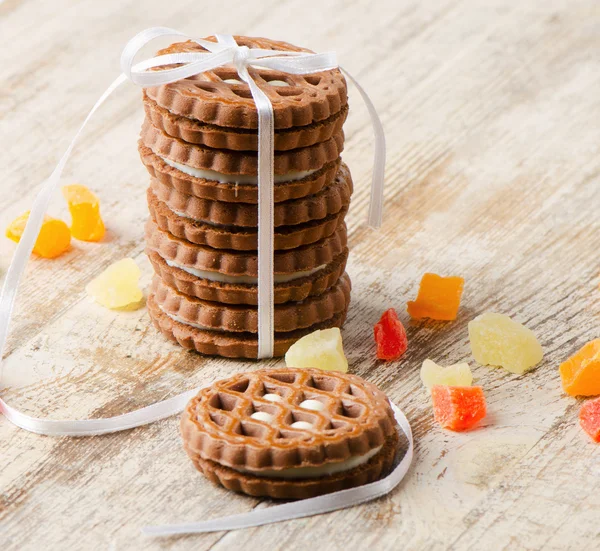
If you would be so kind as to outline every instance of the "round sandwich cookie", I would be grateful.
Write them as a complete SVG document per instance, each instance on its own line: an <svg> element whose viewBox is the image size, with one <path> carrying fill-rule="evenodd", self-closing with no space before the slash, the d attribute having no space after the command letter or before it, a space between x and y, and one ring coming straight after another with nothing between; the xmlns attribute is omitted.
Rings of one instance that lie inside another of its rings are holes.
<svg viewBox="0 0 600 551"><path fill-rule="evenodd" d="M256 204L232 203L202 199L192 195L185 195L155 179L151 179L150 189L155 196L177 215L195 221L225 226L258 227L258 210ZM353 184L349 174L340 170L335 179L316 194L275 204L274 209L274 227L296 225L322 219L348 208L353 190Z"/></svg>
<svg viewBox="0 0 600 551"><path fill-rule="evenodd" d="M185 195L190 195L203 199L234 203L238 202L245 203L258 204L258 178L254 175L247 176L225 174L215 171L201 170L179 164L157 155L140 141L138 145L140 157L152 179ZM274 202L278 203L311 195L319 192L324 187L334 180L340 168L341 160L339 157L324 164L322 168L284 175L274 175Z"/></svg>
<svg viewBox="0 0 600 551"><path fill-rule="evenodd" d="M229 304L258 305L257 278L230 276L205 270L197 270L178 266L172 261L165 260L158 252L146 248L146 253L158 277L168 285L180 293L207 301ZM345 248L329 262L308 270L287 274L275 274L274 303L280 304L292 301L303 301L308 297L321 294L335 284L344 272L348 256L348 249Z"/></svg>
<svg viewBox="0 0 600 551"><path fill-rule="evenodd" d="M258 129L258 116L256 107L247 84L241 82L234 66L225 66L171 83L145 89L146 96L158 106L175 115L217 127ZM295 75L271 69L248 67L249 72L259 87L268 97L273 105L274 123L275 130L303 127L326 121L335 125L334 116L342 111L347 104L347 84L340 70L336 69L303 75ZM234 36L238 45L267 50L311 52L288 43L261 38ZM157 55L185 52L207 52L205 48L192 40L173 44L159 51ZM205 40L216 42L215 37L209 37Z"/></svg>
<svg viewBox="0 0 600 551"><path fill-rule="evenodd" d="M207 171L211 174L216 173L235 181L235 175L241 184L244 180L243 176L248 176L250 181L258 174L258 156L256 152L239 152L212 148L188 143L168 135L152 125L146 118L142 124L140 139L142 143L163 160L183 172L191 173ZM298 174L321 169L324 165L337 159L343 150L344 140L344 132L339 132L327 140L307 147L289 151L275 152L273 162L274 174L280 176L279 181L298 180Z"/></svg>
<svg viewBox="0 0 600 551"><path fill-rule="evenodd" d="M184 447L196 468L210 480L228 489L250 495L286 499L303 499L358 486L378 480L387 474L392 467L399 445L397 426L388 398L374 385L355 375L311 369L277 368L237 374L202 390L188 404L182 416L180 426Z"/></svg>
<svg viewBox="0 0 600 551"><path fill-rule="evenodd" d="M258 138L256 129L221 127L174 114L155 103L144 91L143 100L146 116L152 124L166 134L192 144L202 145L216 149L224 149L238 151L256 151L258 147ZM348 114L348 106L344 105L341 110L324 120L307 125L277 130L274 134L274 150L279 151L284 151L306 147L325 141L341 131ZM222 81L238 93L248 87L236 76L232 76ZM283 93L289 93L291 85L285 81L279 80L266 85L287 88Z"/></svg>
<svg viewBox="0 0 600 551"><path fill-rule="evenodd" d="M156 252L170 265L181 269L197 276L216 281L225 281L221 276L229 276L226 281L256 284L258 275L258 257L256 251L248 251L222 250L194 244L178 238L167 232L160 229L152 219L148 219L145 227L146 249ZM276 251L274 255L274 272L276 282L297 279L316 272L334 260L347 246L347 228L343 222L333 234L315 243L288 250Z"/></svg>
<svg viewBox="0 0 600 551"><path fill-rule="evenodd" d="M157 305L153 294L148 294L147 307L150 318L154 325L166 338L175 342L184 348L192 350L204 355L214 355L231 358L241 358L256 359L258 355L258 340L257 333L243 332L230 332L201 329L178 321L169 316ZM342 311L328 320L300 330L274 333L274 346L273 357L280 357L284 355L292 344L305 335L314 331L334 327L341 327L345 320L347 311Z"/></svg>
<svg viewBox="0 0 600 551"><path fill-rule="evenodd" d="M258 312L256 306L226 304L203 300L182 294L155 275L151 284L150 291L155 303L162 312L175 321L204 331L237 332L258 333ZM331 319L335 316L347 311L350 300L351 283L348 274L343 274L335 284L321 294L312 296L301 302L292 302L276 305L274 309L274 331L282 333L308 328Z"/></svg>
<svg viewBox="0 0 600 551"><path fill-rule="evenodd" d="M241 251L248 250L256 250L258 242L258 232L257 228L240 227L197 221L179 215L170 209L167 204L159 200L151 188L147 192L147 201L151 217L160 230L166 231L180 239L186 240L193 244L204 245L218 249L229 249ZM304 223L290 226L279 226L274 232L274 250L280 250L292 249L318 241L333 234L345 219L348 210L345 206L338 212L319 219Z"/></svg>

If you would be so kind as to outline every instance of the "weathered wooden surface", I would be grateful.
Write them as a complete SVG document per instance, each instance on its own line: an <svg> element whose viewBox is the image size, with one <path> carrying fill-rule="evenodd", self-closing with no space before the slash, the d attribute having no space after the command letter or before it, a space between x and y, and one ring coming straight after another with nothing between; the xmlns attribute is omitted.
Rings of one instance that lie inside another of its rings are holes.
<svg viewBox="0 0 600 551"><path fill-rule="evenodd" d="M0 4L0 167L0 228L28 207L40 182L48 175L92 104L117 73L120 50L132 33L158 23L201 36L218 31L271 36L322 50L335 48L341 61L369 90L386 127L388 143L386 221L380 234L366 228L371 132L365 108L353 92L345 156L358 183L349 223L353 252L349 268L354 284L353 302L344 335L352 371L378 383L409 416L416 436L416 458L407 479L388 497L354 509L262 528L157 541L139 535L140 524L192 521L269 505L213 487L197 474L181 450L176 418L125 433L88 439L44 438L19 430L0 417L0 541L3 549L306 549L317 542L321 549L600 549L600 450L583 435L576 422L580 402L561 394L557 363L598 333L600 301L598 286L600 238L600 4L594 0L515 2L509 0L417 1L191 2L60 0L54 2L7 0ZM143 265L146 284L151 270L141 251L147 176L136 154L136 140L142 114L139 91L129 84L108 102L88 128L68 167L64 182L84 182L99 193L110 234L102 244L77 244L59 261L33 260L20 296L2 376L5 399L32 414L57 418L103 417L128 411L257 364L201 358L170 345L150 327L146 312L112 313L90 303L83 291L86 282L112 261L130 255ZM428 396L418 380L419 365L426 356L447 363L470 359L466 323L485 309L510 314L540 335L546 358L533 372L522 377L475 365L475 377L486 390L490 413L484 428L465 434L446 433L433 423ZM411 323L403 310L424 271L465 276L466 288L458 321L451 323ZM371 329L382 310L395 305L407 326L411 347L401 362L383 365L374 360ZM14 246L1 238L0 272L6 272ZM51 213L67 217L59 196Z"/></svg>

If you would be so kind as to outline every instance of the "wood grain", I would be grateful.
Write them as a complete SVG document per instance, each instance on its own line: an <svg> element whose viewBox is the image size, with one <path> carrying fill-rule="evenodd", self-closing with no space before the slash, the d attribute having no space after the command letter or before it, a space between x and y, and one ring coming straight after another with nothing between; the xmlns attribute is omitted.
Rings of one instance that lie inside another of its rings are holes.
<svg viewBox="0 0 600 551"><path fill-rule="evenodd" d="M71 0L7 0L0 4L0 35L8 46L0 50L0 162L4 172L0 189L0 228L29 207L41 181L48 175L96 98L117 74L120 49L140 29L161 23L201 37L217 31L279 38L320 50L336 49L342 64L367 87L385 125L388 145L385 224L380 233L365 227L372 140L367 112L353 90L344 157L357 185L349 220L353 301L343 336L352 371L376 383L407 413L416 436L416 460L406 480L390 495L375 502L336 513L249 530L161 540L142 538L139 525L198 520L270 506L270 502L232 495L199 477L182 451L175 418L124 433L85 439L50 439L26 433L0 418L0 540L4 549L306 549L318 542L321 549L485 549L574 550L600 548L600 448L589 441L576 424L580 401L563 396L557 371L559 362L599 333L600 175L600 4L592 0L513 2L506 0L405 1L331 0L196 3ZM137 156L136 141L143 114L139 90L128 85L106 103L86 131L67 168L64 182L81 182L98 191L109 232L103 244L76 243L71 252L56 261L33 260L21 291L3 370L3 397L28 413L58 419L100 417L122 413L259 364L200 358L168 344L150 325L145 310L114 314L88 302L83 286L111 262L130 255L143 267L143 283L149 283L151 269L143 254L146 173ZM419 364L428 357L447 364L471 359L466 327L469 320L486 309L506 313L530 327L541 339L546 358L533 372L520 376L473 364L475 379L485 387L490 413L482 429L463 434L446 433L433 422L429 399L419 380ZM459 317L454 323L411 322L404 311L424 271L464 276L467 283ZM395 305L407 327L410 346L402 361L386 365L374 360L371 330L382 310ZM14 245L0 239L0 274L8 268ZM62 199L56 197L51 213L68 218Z"/></svg>

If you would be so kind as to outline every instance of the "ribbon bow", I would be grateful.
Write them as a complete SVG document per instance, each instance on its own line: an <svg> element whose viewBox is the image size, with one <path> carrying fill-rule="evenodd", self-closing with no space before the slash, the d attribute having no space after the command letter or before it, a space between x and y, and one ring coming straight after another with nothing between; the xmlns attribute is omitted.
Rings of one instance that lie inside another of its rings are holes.
<svg viewBox="0 0 600 551"><path fill-rule="evenodd" d="M186 36L172 29L160 27L142 31L127 44L121 58L121 70L131 81L143 87L154 87L177 81L228 64L234 65L240 78L248 85L258 113L258 358L273 357L274 343L274 178L273 172L274 152L274 118L272 105L268 97L255 82L248 70L249 66L273 69L292 74L307 74L338 68L336 57L333 52L319 54L277 50L269 50L238 45L232 35L216 35L216 42L199 39L193 39L208 52L184 52L161 55L133 65L135 57L141 48L154 39L165 35ZM369 224L374 227L381 226L385 153L384 133L375 109L365 91L346 73L358 88L369 109L375 133L375 157L369 217ZM178 67L156 71L148 71L151 67L179 64Z"/></svg>

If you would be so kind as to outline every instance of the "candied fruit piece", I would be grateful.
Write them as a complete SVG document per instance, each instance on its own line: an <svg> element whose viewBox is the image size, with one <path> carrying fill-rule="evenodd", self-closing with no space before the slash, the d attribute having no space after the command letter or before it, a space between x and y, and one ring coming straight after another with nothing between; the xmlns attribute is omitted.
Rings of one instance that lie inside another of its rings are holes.
<svg viewBox="0 0 600 551"><path fill-rule="evenodd" d="M584 346L574 355L560 365L559 369L563 388L567 394L574 396L591 396L600 394L600 339L595 339Z"/></svg>
<svg viewBox="0 0 600 551"><path fill-rule="evenodd" d="M600 442L600 398L595 398L597 399L587 401L581 408L579 416L580 424L584 431L596 442Z"/></svg>
<svg viewBox="0 0 600 551"><path fill-rule="evenodd" d="M381 317L379 321L374 327L374 336L377 347L377 358L384 360L395 360L401 357L407 351L408 343L406 333L404 328L397 315L396 310L390 307Z"/></svg>
<svg viewBox="0 0 600 551"><path fill-rule="evenodd" d="M434 385L431 389L435 420L444 428L455 431L462 431L470 429L478 422L486 416L487 411L485 398L482 387L478 386L450 386Z"/></svg>
<svg viewBox="0 0 600 551"><path fill-rule="evenodd" d="M69 249L71 240L71 234L66 223L58 219L53 218L49 216L45 216L39 233L33 248L33 252L38 255L45 258L54 258L60 255ZM13 220L6 230L6 236L15 242L19 242L23 234L30 212L28 211Z"/></svg>
<svg viewBox="0 0 600 551"><path fill-rule="evenodd" d="M472 373L468 363L464 362L445 367L440 366L431 360L426 358L423 363L420 372L420 376L424 385L430 390L434 385L451 386L471 386L473 379Z"/></svg>
<svg viewBox="0 0 600 551"><path fill-rule="evenodd" d="M464 284L464 278L456 276L444 277L431 273L425 273L422 278L416 300L407 302L407 310L410 316L415 319L427 318L446 321L456 319L459 307Z"/></svg>
<svg viewBox="0 0 600 551"><path fill-rule="evenodd" d="M303 337L297 341L290 347L285 355L286 366L304 368L309 367L316 368L328 371L338 371L344 373L348 371L348 363L343 350L342 336L339 328L336 327L323 330L317 330Z"/></svg>
<svg viewBox="0 0 600 551"><path fill-rule="evenodd" d="M133 259L129 258L125 258L112 264L86 286L86 291L96 302L105 307L111 309L134 309L142 305L143 294L139 286L139 280L141 273L139 268Z"/></svg>
<svg viewBox="0 0 600 551"><path fill-rule="evenodd" d="M486 312L468 323L468 330L472 353L477 362L484 365L500 366L515 374L521 374L538 364L543 359L543 351L541 346L533 332L521 324L513 320L508 316L501 314Z"/></svg>
<svg viewBox="0 0 600 551"><path fill-rule="evenodd" d="M67 201L72 220L71 233L74 238L84 241L98 241L102 239L105 233L105 227L102 219L100 215L100 208L99 201L96 195L85 186L77 184L62 187L63 195Z"/></svg>

